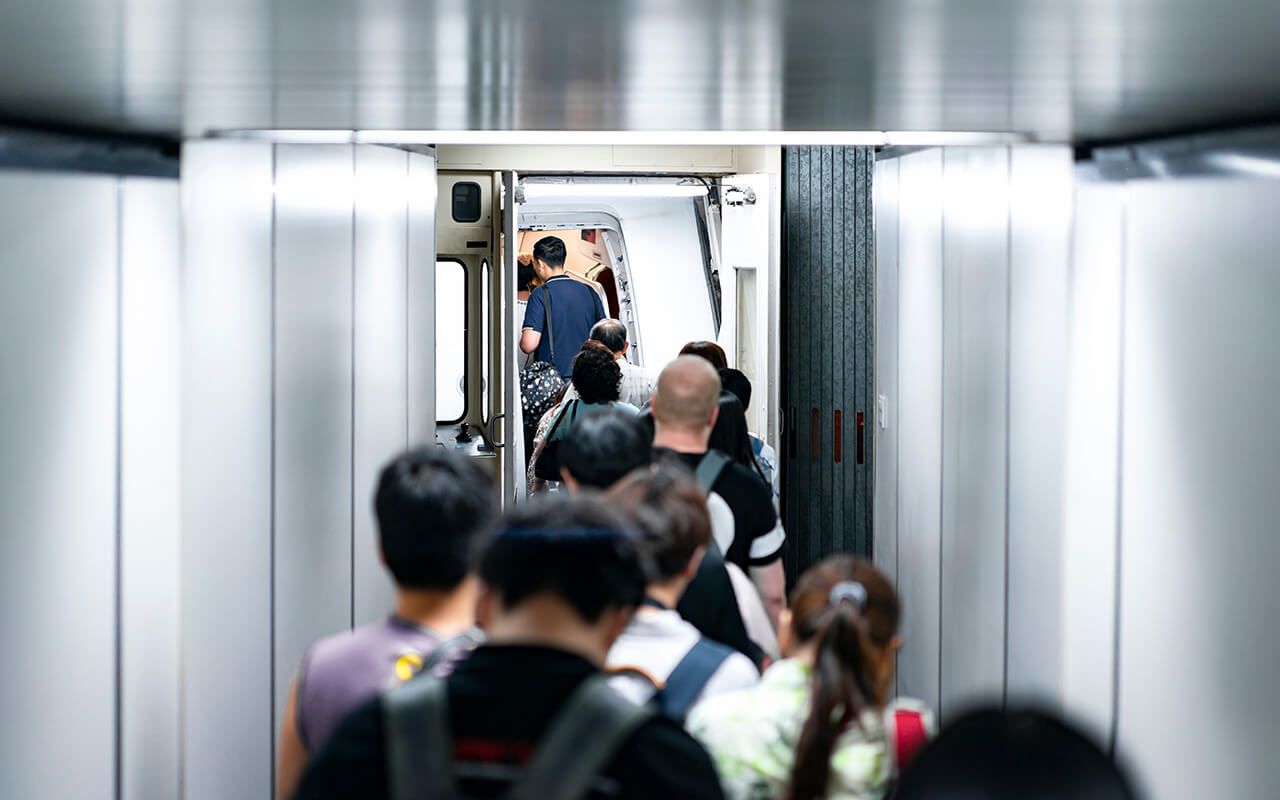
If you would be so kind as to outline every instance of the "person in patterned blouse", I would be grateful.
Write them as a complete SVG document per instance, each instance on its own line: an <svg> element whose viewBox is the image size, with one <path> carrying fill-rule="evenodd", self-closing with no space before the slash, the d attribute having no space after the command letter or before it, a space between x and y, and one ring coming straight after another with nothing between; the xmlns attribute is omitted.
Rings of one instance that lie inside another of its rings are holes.
<svg viewBox="0 0 1280 800"><path fill-rule="evenodd" d="M756 687L713 696L693 707L686 727L711 753L728 800L819 800L862 800L883 797L898 773L898 766L933 730L932 714L918 701L890 699L896 653L902 643L897 633L901 607L891 583L866 560L839 554L822 561L801 575L780 625L780 646L787 657L770 667ZM905 747L901 730L919 734L919 741Z"/></svg>

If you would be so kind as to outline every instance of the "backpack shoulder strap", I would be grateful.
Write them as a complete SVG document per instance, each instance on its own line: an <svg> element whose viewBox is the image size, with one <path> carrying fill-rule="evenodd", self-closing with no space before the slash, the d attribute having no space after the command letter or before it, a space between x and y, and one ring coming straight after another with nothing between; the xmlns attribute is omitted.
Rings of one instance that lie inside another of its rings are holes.
<svg viewBox="0 0 1280 800"><path fill-rule="evenodd" d="M667 717L682 723L694 703L717 670L734 651L705 637L701 637L676 666L656 696L659 708Z"/></svg>
<svg viewBox="0 0 1280 800"><path fill-rule="evenodd" d="M654 714L651 709L628 701L610 687L606 675L600 674L587 679L574 692L542 738L524 775L506 796L507 800L581 800L599 774L630 735Z"/></svg>
<svg viewBox="0 0 1280 800"><path fill-rule="evenodd" d="M479 640L476 634L476 629L472 629L441 641L437 647L424 661L418 672L423 673L428 673L442 661L463 649L475 646Z"/></svg>
<svg viewBox="0 0 1280 800"><path fill-rule="evenodd" d="M448 708L445 682L430 675L419 675L410 681L383 694L381 699L386 747L387 780L390 800L454 800L457 796L451 755L452 743L448 720Z"/></svg>
<svg viewBox="0 0 1280 800"><path fill-rule="evenodd" d="M706 492L710 492L721 474L730 462L730 457L718 450L710 449L705 454L695 470L695 479L699 486Z"/></svg>

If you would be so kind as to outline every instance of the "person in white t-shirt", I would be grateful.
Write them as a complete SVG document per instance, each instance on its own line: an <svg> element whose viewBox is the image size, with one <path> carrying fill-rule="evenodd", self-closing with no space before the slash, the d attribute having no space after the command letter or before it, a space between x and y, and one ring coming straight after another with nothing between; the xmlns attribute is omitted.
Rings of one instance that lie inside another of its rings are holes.
<svg viewBox="0 0 1280 800"><path fill-rule="evenodd" d="M760 676L750 659L729 647L706 638L674 609L711 542L711 521L707 511L706 495L690 480L664 466L634 471L605 492L606 500L628 517L640 535L642 546L653 563L655 579L647 588L643 603L609 651L604 667L615 675L614 688L639 704L653 700L662 712L681 722L692 707L706 697L755 685Z"/></svg>

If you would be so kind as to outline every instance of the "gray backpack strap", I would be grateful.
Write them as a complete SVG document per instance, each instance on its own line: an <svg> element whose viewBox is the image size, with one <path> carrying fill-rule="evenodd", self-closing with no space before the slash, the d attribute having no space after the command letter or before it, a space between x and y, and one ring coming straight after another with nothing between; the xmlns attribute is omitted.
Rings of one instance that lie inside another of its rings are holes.
<svg viewBox="0 0 1280 800"><path fill-rule="evenodd" d="M408 682L385 693L381 698L387 758L387 780L390 800L453 800L457 799L456 782L452 765L452 740L448 719L448 707L445 681L421 674Z"/></svg>
<svg viewBox="0 0 1280 800"><path fill-rule="evenodd" d="M709 493L722 472L731 462L730 458L720 450L710 449L706 453L696 468L695 475L696 482L704 491Z"/></svg>
<svg viewBox="0 0 1280 800"><path fill-rule="evenodd" d="M473 628L450 638L440 641L435 651L425 659L417 673L429 673L439 664L447 658L451 657L464 649L473 648L479 643L478 629Z"/></svg>
<svg viewBox="0 0 1280 800"><path fill-rule="evenodd" d="M608 676L601 674L587 679L574 692L539 743L533 759L522 777L506 796L506 800L581 800L624 742L643 723L655 715L652 709L631 702L614 691L608 684Z"/></svg>

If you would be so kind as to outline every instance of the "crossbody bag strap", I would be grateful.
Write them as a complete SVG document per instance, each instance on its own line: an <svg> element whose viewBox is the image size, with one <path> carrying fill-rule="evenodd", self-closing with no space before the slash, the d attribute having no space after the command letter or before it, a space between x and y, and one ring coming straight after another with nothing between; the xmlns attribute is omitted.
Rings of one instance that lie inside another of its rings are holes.
<svg viewBox="0 0 1280 800"><path fill-rule="evenodd" d="M449 727L446 682L429 675L419 675L410 681L383 694L381 699L387 758L386 765L390 800L457 800L456 782L452 765L452 738Z"/></svg>
<svg viewBox="0 0 1280 800"><path fill-rule="evenodd" d="M572 415L569 421L570 425L576 418L578 401L576 398L570 400L563 406L557 415L553 424L546 434L544 441L548 442L552 441L555 434L562 425L566 416L569 416L572 410Z"/></svg>
<svg viewBox="0 0 1280 800"><path fill-rule="evenodd" d="M587 679L575 691L542 738L525 773L506 796L505 800L581 800L599 775L631 734L653 715L653 711L624 698L609 686L607 676L600 674Z"/></svg>
<svg viewBox="0 0 1280 800"><path fill-rule="evenodd" d="M552 312L550 286L550 280L542 286L543 291L545 310L545 320L549 341L549 345L552 364L558 375L559 370L555 355L554 342L554 333L552 319Z"/></svg>

